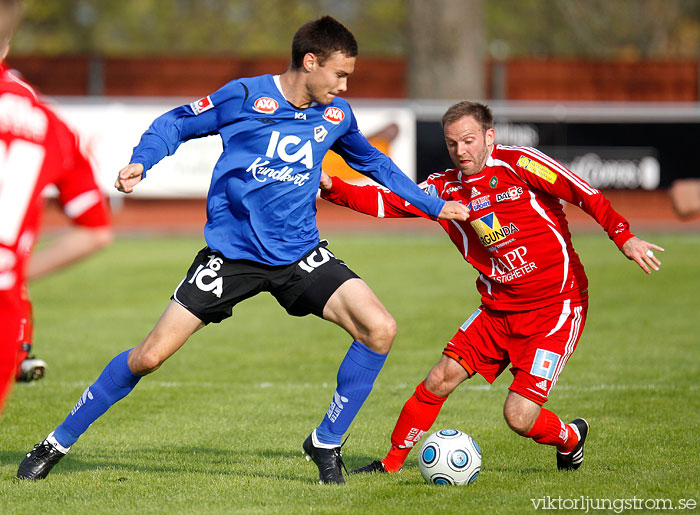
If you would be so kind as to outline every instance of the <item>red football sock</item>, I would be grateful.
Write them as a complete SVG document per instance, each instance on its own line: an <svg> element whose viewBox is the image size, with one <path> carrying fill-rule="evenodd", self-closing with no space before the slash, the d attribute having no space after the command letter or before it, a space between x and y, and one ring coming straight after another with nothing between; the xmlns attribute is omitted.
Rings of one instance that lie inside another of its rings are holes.
<svg viewBox="0 0 700 515"><path fill-rule="evenodd" d="M438 396L428 391L422 381L417 387L414 393L404 405L391 437L392 446L388 454L382 461L387 472L398 472L402 467L411 449L430 428L436 419L443 404L447 398Z"/></svg>
<svg viewBox="0 0 700 515"><path fill-rule="evenodd" d="M556 446L559 451L563 453L571 452L578 442L578 437L574 430L568 425L564 424L558 416L549 410L542 408L538 417L530 431L524 436L532 439L538 443L548 445Z"/></svg>

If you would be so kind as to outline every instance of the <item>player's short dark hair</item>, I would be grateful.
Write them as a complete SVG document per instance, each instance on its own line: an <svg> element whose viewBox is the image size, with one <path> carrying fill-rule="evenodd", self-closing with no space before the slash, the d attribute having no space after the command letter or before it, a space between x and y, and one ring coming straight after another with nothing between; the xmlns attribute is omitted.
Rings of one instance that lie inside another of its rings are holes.
<svg viewBox="0 0 700 515"><path fill-rule="evenodd" d="M16 27L20 20L22 12L22 0L0 0L0 50L4 49L9 42Z"/></svg>
<svg viewBox="0 0 700 515"><path fill-rule="evenodd" d="M451 106L445 113L442 118L442 124L443 130L446 125L455 122L465 116L472 116L480 125L483 132L493 128L493 115L489 107L477 102L463 101Z"/></svg>
<svg viewBox="0 0 700 515"><path fill-rule="evenodd" d="M308 53L313 53L318 59L321 67L333 53L338 51L348 57L356 57L358 53L358 46L355 38L351 32L339 22L330 16L324 16L318 19L307 22L295 33L292 44L291 69L298 69L302 67L304 56Z"/></svg>

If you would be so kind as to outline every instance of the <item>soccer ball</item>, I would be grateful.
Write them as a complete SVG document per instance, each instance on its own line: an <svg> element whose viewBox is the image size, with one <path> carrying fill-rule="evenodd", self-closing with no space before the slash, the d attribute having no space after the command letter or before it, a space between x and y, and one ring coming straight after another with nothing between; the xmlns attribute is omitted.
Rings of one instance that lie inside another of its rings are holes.
<svg viewBox="0 0 700 515"><path fill-rule="evenodd" d="M443 429L432 434L425 440L421 448L419 458L419 468L425 480L429 483L441 485L465 485L473 483L479 475L482 460L480 448L471 436L454 429Z"/></svg>

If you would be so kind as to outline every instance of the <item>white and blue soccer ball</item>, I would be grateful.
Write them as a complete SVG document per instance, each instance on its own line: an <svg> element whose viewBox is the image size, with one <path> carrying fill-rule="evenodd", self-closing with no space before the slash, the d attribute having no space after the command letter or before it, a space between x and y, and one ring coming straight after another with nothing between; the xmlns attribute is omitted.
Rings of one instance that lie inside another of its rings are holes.
<svg viewBox="0 0 700 515"><path fill-rule="evenodd" d="M430 435L424 442L421 448L419 458L419 468L425 480L429 483L441 485L465 485L473 483L479 475L482 461L480 448L471 436L454 429L443 429Z"/></svg>

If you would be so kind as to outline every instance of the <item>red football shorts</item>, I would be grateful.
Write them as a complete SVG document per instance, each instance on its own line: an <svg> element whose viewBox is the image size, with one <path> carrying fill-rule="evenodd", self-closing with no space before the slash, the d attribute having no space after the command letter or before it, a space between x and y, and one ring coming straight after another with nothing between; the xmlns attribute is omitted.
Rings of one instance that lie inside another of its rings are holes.
<svg viewBox="0 0 700 515"><path fill-rule="evenodd" d="M545 403L563 368L576 347L585 323L588 303L584 301L574 304L568 300L562 303L530 311L495 311L482 306L475 311L448 343L442 353L460 363L470 375L478 372L491 384L510 363L514 379L509 389L541 405Z"/></svg>

